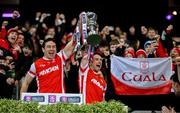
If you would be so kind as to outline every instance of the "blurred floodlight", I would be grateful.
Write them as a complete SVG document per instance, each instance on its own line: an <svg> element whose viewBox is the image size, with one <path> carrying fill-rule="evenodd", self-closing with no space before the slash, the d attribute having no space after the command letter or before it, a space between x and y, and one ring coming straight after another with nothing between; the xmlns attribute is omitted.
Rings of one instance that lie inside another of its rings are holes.
<svg viewBox="0 0 180 113"><path fill-rule="evenodd" d="M173 15L177 15L177 11L173 11L172 13Z"/></svg>
<svg viewBox="0 0 180 113"><path fill-rule="evenodd" d="M13 13L4 13L3 12L2 17L7 18L12 18L13 17Z"/></svg>
<svg viewBox="0 0 180 113"><path fill-rule="evenodd" d="M174 15L169 14L167 16L166 14L166 19L169 20L171 20L173 16Z"/></svg>

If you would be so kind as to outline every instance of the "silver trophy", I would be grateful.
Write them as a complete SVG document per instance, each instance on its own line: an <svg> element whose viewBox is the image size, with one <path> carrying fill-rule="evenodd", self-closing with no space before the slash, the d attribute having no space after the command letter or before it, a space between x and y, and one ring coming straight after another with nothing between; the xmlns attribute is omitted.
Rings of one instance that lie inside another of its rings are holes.
<svg viewBox="0 0 180 113"><path fill-rule="evenodd" d="M99 44L100 42L100 36L98 34L97 27L98 29L97 20L97 15L93 12L89 12L85 13L87 14L87 33L88 31L87 35L88 33L87 43L94 47L95 46Z"/></svg>
<svg viewBox="0 0 180 113"><path fill-rule="evenodd" d="M81 13L80 13L79 17L79 21L78 21L74 35L77 43L77 50L81 50L81 48L85 47L87 51L88 48L88 54L91 54L89 53L94 52L94 47L98 46L98 45L100 42L100 35L99 37L98 32L97 15L93 12L83 12Z"/></svg>

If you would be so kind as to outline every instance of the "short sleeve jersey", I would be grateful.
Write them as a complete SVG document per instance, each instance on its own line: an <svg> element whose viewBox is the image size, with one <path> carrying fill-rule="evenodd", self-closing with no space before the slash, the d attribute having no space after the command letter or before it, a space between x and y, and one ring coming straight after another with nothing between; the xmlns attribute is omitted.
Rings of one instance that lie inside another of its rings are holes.
<svg viewBox="0 0 180 113"><path fill-rule="evenodd" d="M50 60L44 57L41 58L34 62L31 66L29 71L28 72L29 75L33 77L36 77L38 89L37 92L42 93L64 93L65 91L64 80L63 65L65 62L65 61L67 58L64 52L62 51L60 51L60 52L56 54L54 59Z"/></svg>
<svg viewBox="0 0 180 113"><path fill-rule="evenodd" d="M84 103L90 104L91 103L100 102L104 101L104 97L106 89L106 80L105 82L104 78L97 74L91 69L88 66L83 69L81 66L79 72L80 88L80 92L83 94L84 98Z"/></svg>

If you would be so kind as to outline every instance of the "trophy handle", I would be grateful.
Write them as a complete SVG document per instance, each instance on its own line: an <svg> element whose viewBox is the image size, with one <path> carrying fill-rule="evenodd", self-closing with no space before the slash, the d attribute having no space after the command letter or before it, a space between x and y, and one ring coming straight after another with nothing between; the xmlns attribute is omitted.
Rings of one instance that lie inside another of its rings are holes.
<svg viewBox="0 0 180 113"><path fill-rule="evenodd" d="M83 45L87 43L88 34L87 31L88 33L87 28L87 14L84 12L81 13L79 19L80 17L80 27L81 33L80 44Z"/></svg>

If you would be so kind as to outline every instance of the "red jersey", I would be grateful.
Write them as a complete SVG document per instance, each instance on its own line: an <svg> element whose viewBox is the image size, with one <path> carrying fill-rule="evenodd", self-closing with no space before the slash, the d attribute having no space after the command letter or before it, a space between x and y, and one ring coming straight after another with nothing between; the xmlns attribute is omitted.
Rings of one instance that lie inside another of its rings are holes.
<svg viewBox="0 0 180 113"><path fill-rule="evenodd" d="M84 98L84 103L91 103L100 102L104 101L104 99L106 88L106 82L103 77L98 74L96 74L93 70L88 67L90 66L86 66L86 68L82 69L84 68L80 67L79 75L80 79L80 93L82 93Z"/></svg>
<svg viewBox="0 0 180 113"><path fill-rule="evenodd" d="M67 58L64 53L63 51L59 51L61 52L57 53L54 59L50 60L44 57L41 58L34 62L31 66L30 70L28 72L29 75L33 77L36 77L38 89L37 92L42 93L63 93L65 92L64 89L65 88L64 83L64 79L63 66Z"/></svg>

